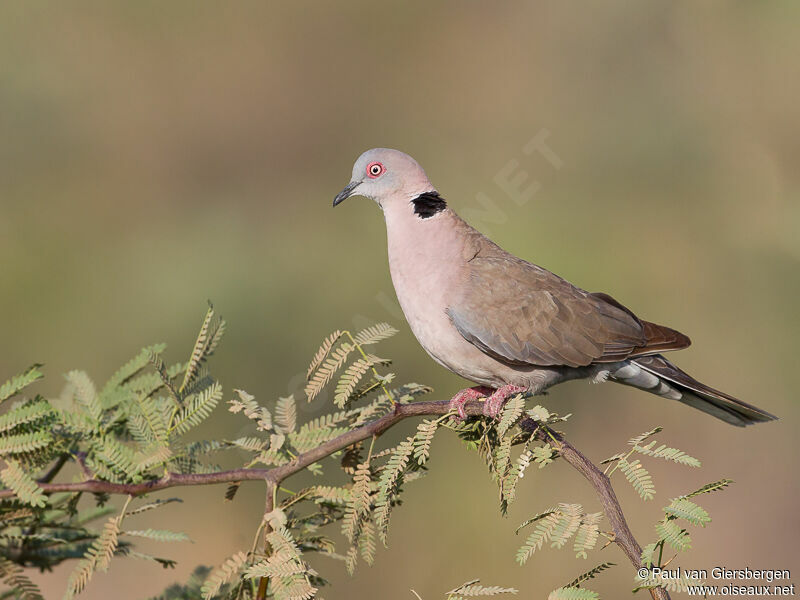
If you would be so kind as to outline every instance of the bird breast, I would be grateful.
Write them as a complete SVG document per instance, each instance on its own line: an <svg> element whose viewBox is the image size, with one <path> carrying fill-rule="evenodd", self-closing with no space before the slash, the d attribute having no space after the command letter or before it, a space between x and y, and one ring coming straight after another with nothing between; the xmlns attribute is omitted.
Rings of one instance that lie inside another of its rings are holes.
<svg viewBox="0 0 800 600"><path fill-rule="evenodd" d="M468 379L487 385L494 385L500 383L495 373L496 362L464 339L452 324L446 310L467 278L466 266L470 253L471 237L461 228L467 226L449 211L446 210L427 220L412 216L387 214L387 232L390 272L398 300L415 337L432 358L450 370Z"/></svg>

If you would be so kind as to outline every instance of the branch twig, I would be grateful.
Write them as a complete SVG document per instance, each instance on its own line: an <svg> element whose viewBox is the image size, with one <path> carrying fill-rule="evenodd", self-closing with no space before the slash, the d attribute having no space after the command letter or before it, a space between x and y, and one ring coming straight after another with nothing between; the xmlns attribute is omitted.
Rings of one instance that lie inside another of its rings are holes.
<svg viewBox="0 0 800 600"><path fill-rule="evenodd" d="M448 401L428 401L395 405L393 412L330 440L313 449L299 455L287 464L267 469L244 468L205 474L191 474L169 473L158 479L136 484L117 484L92 478L82 482L54 483L40 480L39 486L45 493L64 492L80 492L121 494L136 496L172 487L207 485L250 480L266 481L268 490L272 490L285 479L337 451L363 440L379 435L403 419L416 416L444 415L450 411ZM614 541L623 551L635 568L641 568L641 548L629 528L618 500L608 478L585 456L561 436L551 432L557 441L559 454L593 486L614 533ZM482 416L483 402L471 401L464 405L467 416ZM669 600L669 595L664 588L651 588L650 593L655 600ZM0 489L0 498L13 497L14 491ZM272 502L272 492L268 491L267 508ZM541 429L539 434L551 439Z"/></svg>
<svg viewBox="0 0 800 600"><path fill-rule="evenodd" d="M267 484L265 507L265 517L274 510L276 484L270 481ZM269 583L269 577L263 576L259 581L256 597L256 600L265 600ZM264 553L268 555L271 551L267 541L267 537L271 530L270 522L266 522L264 526Z"/></svg>
<svg viewBox="0 0 800 600"><path fill-rule="evenodd" d="M521 424L522 428L531 431L535 430L538 438L548 442L555 438L559 455L574 468L592 485L603 507L603 511L611 526L614 534L614 541L622 550L636 569L642 567L641 557L642 551L641 547L633 535L628 525L608 476L571 444L560 434L551 430L547 434L533 419L525 419ZM657 600L669 600L670 596L664 588L650 588L651 597Z"/></svg>
<svg viewBox="0 0 800 600"><path fill-rule="evenodd" d="M45 483L51 482L69 460L69 455L65 453L59 456L59 457L51 467L40 480L40 482Z"/></svg>

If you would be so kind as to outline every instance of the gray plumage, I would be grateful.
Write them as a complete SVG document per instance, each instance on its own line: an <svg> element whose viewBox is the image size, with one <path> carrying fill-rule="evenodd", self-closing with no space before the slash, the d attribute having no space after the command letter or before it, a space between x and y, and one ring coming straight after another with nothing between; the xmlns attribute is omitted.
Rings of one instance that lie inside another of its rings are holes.
<svg viewBox="0 0 800 600"><path fill-rule="evenodd" d="M496 389L523 389L535 394L566 380L584 378L600 381L608 379L687 404L737 426L776 419L773 415L696 381L659 354L689 346L689 338L675 330L639 319L635 314L607 294L586 292L548 271L510 254L467 224L447 206L414 159L396 150L374 149L364 153L355 163L350 184L334 199L335 206L351 195L363 195L376 201L383 210L387 228L390 271L400 305L419 343L437 362L470 381Z"/></svg>

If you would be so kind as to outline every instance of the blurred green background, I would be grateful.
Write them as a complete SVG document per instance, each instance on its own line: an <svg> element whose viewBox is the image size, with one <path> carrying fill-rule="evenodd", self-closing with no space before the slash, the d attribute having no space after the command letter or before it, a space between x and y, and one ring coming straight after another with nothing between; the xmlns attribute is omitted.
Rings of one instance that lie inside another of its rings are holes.
<svg viewBox="0 0 800 600"><path fill-rule="evenodd" d="M301 388L304 369L319 340L333 329L388 319L402 331L380 351L394 359L399 378L435 385L437 398L448 398L465 383L428 359L397 312L387 266L383 218L371 202L355 198L333 211L330 200L348 180L354 158L371 146L397 147L415 156L450 204L510 251L546 267L587 289L609 292L644 317L690 333L695 345L673 358L695 376L781 416L780 422L740 431L690 409L620 386L573 383L554 389L543 403L555 411L576 413L565 428L573 442L597 460L614 453L632 435L658 424L666 428L660 438L704 460L703 470L653 464L658 495L644 504L623 484L618 493L641 543L656 539L652 525L669 498L723 476L737 480L731 490L703 499L715 522L694 535L694 550L679 563L689 568L797 568L798 410L796 398L800 232L800 7L796 2L327 3L307 2L5 2L0 5L0 306L3 316L0 381L36 362L46 363L45 393L58 393L66 370L84 367L99 381L145 344L166 340L170 361L185 358L210 297L229 322L228 334L212 366L227 388L244 387L264 402ZM496 491L479 459L445 434L435 443L430 477L409 486L406 503L394 516L389 549L350 579L341 563L315 557L313 564L335 584L321 595L329 599L368 597L432 600L467 579L518 587L525 598L538 598L601 561L626 562L615 547L578 562L569 551L545 550L522 569L514 563L516 524L557 501L575 501L599 510L587 484L561 463L525 478L518 502L507 520L497 514ZM84 598L143 598L184 577L199 563L214 564L249 544L263 504L263 489L251 483L232 504L222 504L223 488L185 490L185 502L153 517L152 527L184 528L196 543L149 548L181 560L175 572L121 559L91 584ZM518 205L494 180L511 160L541 187L530 201ZM627 565L601 577L593 589L618 598L633 584ZM523 145L543 130L563 166L522 152ZM219 409L216 435L235 435L243 422ZM58 598L68 569L35 578ZM496 204L485 212L478 191Z"/></svg>

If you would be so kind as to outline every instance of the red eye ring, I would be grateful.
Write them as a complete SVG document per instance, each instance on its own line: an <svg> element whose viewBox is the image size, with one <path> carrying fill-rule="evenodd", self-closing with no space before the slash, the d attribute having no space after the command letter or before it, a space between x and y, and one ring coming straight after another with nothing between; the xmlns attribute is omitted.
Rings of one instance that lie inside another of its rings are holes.
<svg viewBox="0 0 800 600"><path fill-rule="evenodd" d="M382 163L378 162L373 162L366 166L366 172L369 178L376 178L383 174L386 170Z"/></svg>

